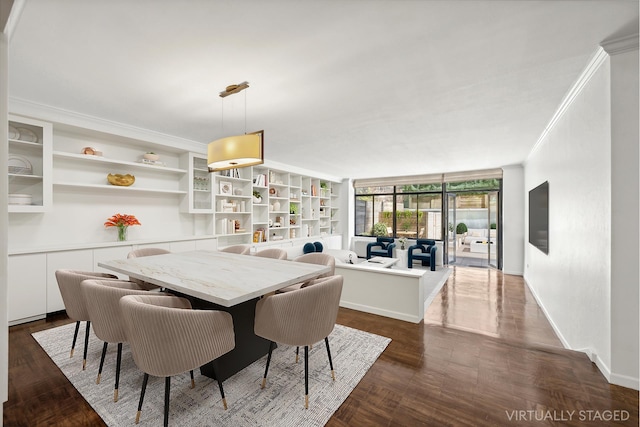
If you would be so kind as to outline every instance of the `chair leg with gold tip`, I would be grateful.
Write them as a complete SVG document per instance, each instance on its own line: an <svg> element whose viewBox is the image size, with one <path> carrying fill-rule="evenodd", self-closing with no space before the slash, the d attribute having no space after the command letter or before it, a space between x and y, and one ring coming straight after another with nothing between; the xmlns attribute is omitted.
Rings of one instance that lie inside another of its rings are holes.
<svg viewBox="0 0 640 427"><path fill-rule="evenodd" d="M116 373L115 385L114 392L114 402L118 402L118 395L119 381L121 364L122 354L122 343L118 343L117 352Z"/></svg>
<svg viewBox="0 0 640 427"><path fill-rule="evenodd" d="M261 386L261 388L265 388L267 375L271 359L272 353L273 350L275 346L275 342L271 341L270 342L269 350L268 354L267 361L264 374L263 379Z"/></svg>
<svg viewBox="0 0 640 427"><path fill-rule="evenodd" d="M224 409L225 410L227 410L227 405L226 398L225 396L223 387L222 382L221 380L217 380L221 396ZM219 378L217 374L216 376L215 370L216 369L212 367L212 369L214 377Z"/></svg>
<svg viewBox="0 0 640 427"><path fill-rule="evenodd" d="M193 370L190 371L191 387L192 389L196 387L195 386L194 374Z"/></svg>
<svg viewBox="0 0 640 427"><path fill-rule="evenodd" d="M83 370L85 370L86 366L87 354L88 350L88 346L90 331L90 321L86 321L85 338L84 346L83 361Z"/></svg>
<svg viewBox="0 0 640 427"><path fill-rule="evenodd" d="M96 380L96 384L99 384L101 379L101 375L103 368L105 358L107 350L108 345L107 341L103 343L103 348L100 361L98 375Z"/></svg>
<svg viewBox="0 0 640 427"><path fill-rule="evenodd" d="M308 409L309 396L308 389L308 353L309 347L305 345L305 352L304 356L305 362L305 409Z"/></svg>
<svg viewBox="0 0 640 427"><path fill-rule="evenodd" d="M328 337L325 337L325 341L328 357L331 371L331 375L334 382L335 380L335 374L333 365L332 360L329 344Z"/></svg>
<svg viewBox="0 0 640 427"><path fill-rule="evenodd" d="M138 424L140 419L141 411L142 406L149 377L149 376L150 375L145 373L144 376L141 391L138 407L138 410L136 416L135 424Z"/></svg>
<svg viewBox="0 0 640 427"><path fill-rule="evenodd" d="M74 353L74 350L81 322L80 321L76 321L75 329L73 338L72 343L70 354L70 358L72 358Z"/></svg>

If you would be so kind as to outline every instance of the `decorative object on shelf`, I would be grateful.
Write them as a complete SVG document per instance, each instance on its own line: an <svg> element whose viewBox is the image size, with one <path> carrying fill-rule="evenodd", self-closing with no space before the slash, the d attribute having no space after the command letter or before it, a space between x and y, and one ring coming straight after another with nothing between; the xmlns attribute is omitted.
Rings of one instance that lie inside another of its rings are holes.
<svg viewBox="0 0 640 427"><path fill-rule="evenodd" d="M276 188L272 187L270 187L269 190L269 195L273 197L278 197L278 192Z"/></svg>
<svg viewBox="0 0 640 427"><path fill-rule="evenodd" d="M296 203L290 203L290 210L289 208L290 214L295 215L298 213L298 209L299 205Z"/></svg>
<svg viewBox="0 0 640 427"><path fill-rule="evenodd" d="M9 194L8 195L8 204L11 205L31 205L32 201L32 196L29 194L25 194L11 193Z"/></svg>
<svg viewBox="0 0 640 427"><path fill-rule="evenodd" d="M241 188L237 188L233 190L234 195L241 196L243 193L243 189Z"/></svg>
<svg viewBox="0 0 640 427"><path fill-rule="evenodd" d="M253 202L257 204L263 203L262 202L262 197L259 191L253 190Z"/></svg>
<svg viewBox="0 0 640 427"><path fill-rule="evenodd" d="M8 139L15 140L19 140L20 138L20 133L17 128L9 124Z"/></svg>
<svg viewBox="0 0 640 427"><path fill-rule="evenodd" d="M104 224L105 228L112 227L117 227L118 232L117 239L119 241L127 241L127 236L128 226L142 225L134 215L122 214L117 213L109 218L107 220Z"/></svg>
<svg viewBox="0 0 640 427"><path fill-rule="evenodd" d="M120 174L108 174L107 178L109 183L116 186L131 186L135 181L135 176L128 174L124 175Z"/></svg>
<svg viewBox="0 0 640 427"><path fill-rule="evenodd" d="M143 153L143 158L154 162L159 160L159 155L153 152L148 152L144 154Z"/></svg>
<svg viewBox="0 0 640 427"><path fill-rule="evenodd" d="M16 155L8 155L8 173L13 174L28 175L32 175L33 172L31 163L28 159L22 156Z"/></svg>
<svg viewBox="0 0 640 427"><path fill-rule="evenodd" d="M37 135L31 130L26 128L20 127L16 127L17 130L19 134L19 140L27 142L38 143L39 139Z"/></svg>
<svg viewBox="0 0 640 427"><path fill-rule="evenodd" d="M92 147L85 147L81 149L81 154L90 155L95 155L96 149Z"/></svg>
<svg viewBox="0 0 640 427"><path fill-rule="evenodd" d="M276 200L273 204L273 211L276 212L280 211L280 206L281 208L280 202Z"/></svg>
<svg viewBox="0 0 640 427"><path fill-rule="evenodd" d="M220 181L220 194L225 194L229 195L233 194L233 190L231 182L224 181Z"/></svg>
<svg viewBox="0 0 640 427"><path fill-rule="evenodd" d="M213 141L208 144L208 166L210 172L230 169L247 167L264 163L264 159L263 140L264 132L260 131L251 133L246 133L246 91L244 104L245 116L245 134L227 137ZM249 83L245 81L239 84L229 85L219 96L224 99L227 96L237 93L249 87ZM224 102L222 116L224 117Z"/></svg>

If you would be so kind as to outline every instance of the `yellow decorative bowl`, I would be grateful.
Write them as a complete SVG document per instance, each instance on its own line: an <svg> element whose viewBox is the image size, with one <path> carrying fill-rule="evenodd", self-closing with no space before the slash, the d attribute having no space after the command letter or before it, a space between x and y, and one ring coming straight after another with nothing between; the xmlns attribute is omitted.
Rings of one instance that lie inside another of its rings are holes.
<svg viewBox="0 0 640 427"><path fill-rule="evenodd" d="M120 174L108 174L107 178L109 183L113 185L120 186L128 186L132 185L135 181L135 176L128 174L124 175Z"/></svg>

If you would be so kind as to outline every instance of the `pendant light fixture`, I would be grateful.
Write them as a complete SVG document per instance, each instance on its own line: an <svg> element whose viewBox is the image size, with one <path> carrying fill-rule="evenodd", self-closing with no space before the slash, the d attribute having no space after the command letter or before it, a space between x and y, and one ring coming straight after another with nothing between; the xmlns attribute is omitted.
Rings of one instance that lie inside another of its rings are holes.
<svg viewBox="0 0 640 427"><path fill-rule="evenodd" d="M208 166L210 172L246 167L264 163L263 138L263 131L246 133L246 93L245 96L245 134L226 137L213 141L208 144ZM249 87L248 82L243 82L239 84L227 86L225 90L219 94L221 98L240 92Z"/></svg>

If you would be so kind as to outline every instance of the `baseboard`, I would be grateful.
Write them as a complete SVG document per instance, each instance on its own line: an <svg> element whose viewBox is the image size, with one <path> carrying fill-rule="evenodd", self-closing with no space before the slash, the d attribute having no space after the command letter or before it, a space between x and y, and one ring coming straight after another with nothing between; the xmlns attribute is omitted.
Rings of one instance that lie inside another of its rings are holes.
<svg viewBox="0 0 640 427"><path fill-rule="evenodd" d="M340 306L342 307L377 315L405 321L414 323L418 323L424 319L415 316L409 315L405 313L397 312L364 305L350 302L346 301L340 301Z"/></svg>
<svg viewBox="0 0 640 427"><path fill-rule="evenodd" d="M532 294L538 305L542 310L545 317L552 327L552 328L560 340L564 348L567 349L573 350L566 339L564 337L559 329L550 316L541 300L536 292L529 283L525 277L522 277L525 283ZM579 349L575 351L580 351Z"/></svg>
<svg viewBox="0 0 640 427"><path fill-rule="evenodd" d="M522 271L518 271L502 270L502 273L505 274L510 275L523 276L524 272Z"/></svg>
<svg viewBox="0 0 640 427"><path fill-rule="evenodd" d="M623 375L612 373L611 370L605 362L590 348L575 349L571 347L549 315L536 292L530 285L525 277L524 279L525 283L531 292L538 305L543 312L546 318L551 325L554 331L560 340L565 349L581 352L586 354L589 359L596 365L602 374L609 383L636 390L640 390L640 379Z"/></svg>

